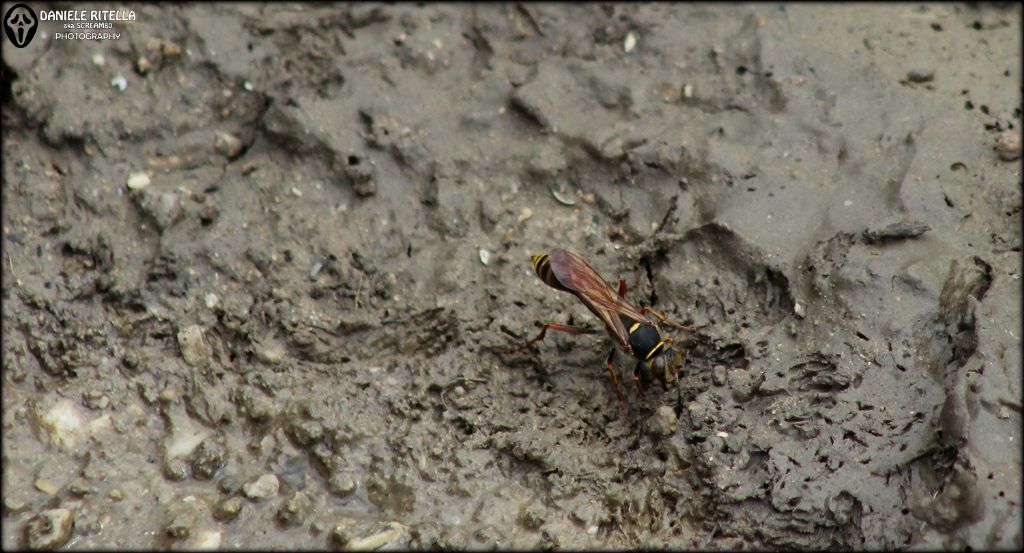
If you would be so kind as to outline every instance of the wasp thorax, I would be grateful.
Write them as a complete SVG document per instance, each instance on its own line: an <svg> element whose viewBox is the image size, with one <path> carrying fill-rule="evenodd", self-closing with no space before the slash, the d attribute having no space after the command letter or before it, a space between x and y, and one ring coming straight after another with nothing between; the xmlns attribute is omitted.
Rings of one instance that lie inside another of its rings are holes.
<svg viewBox="0 0 1024 553"><path fill-rule="evenodd" d="M647 361L653 359L664 348L664 344L656 327L650 323L644 322L645 323L636 322L628 327L630 344L634 354L640 361Z"/></svg>

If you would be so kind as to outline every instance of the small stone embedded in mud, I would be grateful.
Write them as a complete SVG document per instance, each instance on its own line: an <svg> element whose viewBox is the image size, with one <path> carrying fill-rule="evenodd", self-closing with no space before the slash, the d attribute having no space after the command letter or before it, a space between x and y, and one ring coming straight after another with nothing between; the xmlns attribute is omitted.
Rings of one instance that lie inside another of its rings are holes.
<svg viewBox="0 0 1024 553"><path fill-rule="evenodd" d="M296 526L302 524L306 515L312 510L314 503L309 491L298 491L289 499L282 504L276 515L279 522L286 526Z"/></svg>
<svg viewBox="0 0 1024 553"><path fill-rule="evenodd" d="M532 503L521 509L518 517L518 521L521 526L527 530L536 531L546 522L545 510L542 506L535 503Z"/></svg>
<svg viewBox="0 0 1024 553"><path fill-rule="evenodd" d="M222 531L214 529L205 529L199 531L189 540L182 545L182 549L189 550L210 551L219 549L222 541L223 535Z"/></svg>
<svg viewBox="0 0 1024 553"><path fill-rule="evenodd" d="M869 228L864 230L863 235L865 243L870 244L879 244L891 241L917 237L932 229L930 226L918 221L906 220L889 224L881 228Z"/></svg>
<svg viewBox="0 0 1024 553"><path fill-rule="evenodd" d="M30 549L38 550L43 549L56 549L67 543L72 535L75 521L73 511L65 508L59 508L42 511L28 521L24 529L25 545Z"/></svg>
<svg viewBox="0 0 1024 553"><path fill-rule="evenodd" d="M83 394L83 403L89 408L95 410L101 410L106 408L110 403L110 398L98 390L91 390Z"/></svg>
<svg viewBox="0 0 1024 553"><path fill-rule="evenodd" d="M48 495L52 496L57 494L60 489L58 485L52 481L48 479L44 478L40 478L35 481L35 485L36 489Z"/></svg>
<svg viewBox="0 0 1024 553"><path fill-rule="evenodd" d="M211 479L226 463L227 452L224 447L209 438L207 438L194 450L191 457L192 473L196 478L203 479Z"/></svg>
<svg viewBox="0 0 1024 553"><path fill-rule="evenodd" d="M756 376L752 375L749 371L742 369L734 369L727 372L727 386L731 391L733 399L739 403L749 401L760 388L761 384L765 381L765 377L764 373L760 373Z"/></svg>
<svg viewBox="0 0 1024 553"><path fill-rule="evenodd" d="M399 540L406 533L407 527L397 522L390 522L382 528L375 524L376 530L365 523L360 524L353 521L345 521L335 526L330 535L331 544L346 550L357 551L370 551L380 549Z"/></svg>
<svg viewBox="0 0 1024 553"><path fill-rule="evenodd" d="M934 81L935 71L931 69L919 68L908 71L907 76L907 81L915 83L921 83Z"/></svg>
<svg viewBox="0 0 1024 553"><path fill-rule="evenodd" d="M210 350L203 337L203 328L198 325L192 325L182 329L178 332L177 337L182 356L186 363L193 367L204 367L208 365L211 354Z"/></svg>
<svg viewBox="0 0 1024 553"><path fill-rule="evenodd" d="M169 506L169 513L170 517L164 528L165 533L171 538L180 539L186 538L192 535L198 522L199 514L199 506L195 496L188 496Z"/></svg>
<svg viewBox="0 0 1024 553"><path fill-rule="evenodd" d="M258 359L263 362L271 365L275 365L279 363L284 359L286 352L283 345L277 340L273 338L266 338L258 344L255 349L255 353ZM252 410L250 410L250 416L254 416Z"/></svg>
<svg viewBox="0 0 1024 553"><path fill-rule="evenodd" d="M342 471L337 471L331 475L327 483L327 487L330 492L341 497L345 497L352 494L357 489L357 484L350 473Z"/></svg>
<svg viewBox="0 0 1024 553"><path fill-rule="evenodd" d="M242 141L235 135L225 132L217 132L214 143L214 150L218 153L229 159L234 159L242 152L244 145Z"/></svg>
<svg viewBox="0 0 1024 553"><path fill-rule="evenodd" d="M249 499L258 500L278 495L280 485L278 477L273 474L264 474L256 480L245 484L242 489L244 495Z"/></svg>
<svg viewBox="0 0 1024 553"><path fill-rule="evenodd" d="M233 496L225 499L218 504L214 511L215 518L222 521L228 521L232 520L238 516L244 506L244 502L242 498L237 496Z"/></svg>
<svg viewBox="0 0 1024 553"><path fill-rule="evenodd" d="M1001 133L997 136L997 142L996 147L998 155L1003 161L1012 161L1018 159L1021 155L1022 150L1021 135L1016 131L1008 130Z"/></svg>
<svg viewBox="0 0 1024 553"><path fill-rule="evenodd" d="M120 74L116 74L110 82L111 86L112 86L120 91L126 90L128 83L126 78Z"/></svg>
<svg viewBox="0 0 1024 553"><path fill-rule="evenodd" d="M218 295L214 293L207 293L204 297L204 302L207 308L211 309L215 307L219 303L220 299Z"/></svg>
<svg viewBox="0 0 1024 553"><path fill-rule="evenodd" d="M93 493L96 491L84 477L78 477L68 486L68 490L71 495L80 498Z"/></svg>
<svg viewBox="0 0 1024 553"><path fill-rule="evenodd" d="M151 184L151 179L147 173L143 172L137 172L129 175L126 182L126 186L131 190L137 190L145 188Z"/></svg>
<svg viewBox="0 0 1024 553"><path fill-rule="evenodd" d="M186 460L180 457L173 458L166 458L163 467L163 472L166 477L174 481L181 481L186 479L190 473L189 465Z"/></svg>
<svg viewBox="0 0 1024 553"><path fill-rule="evenodd" d="M653 437L659 438L671 435L675 432L677 420L674 410L670 406L662 405L657 410L648 420L648 430Z"/></svg>
<svg viewBox="0 0 1024 553"><path fill-rule="evenodd" d="M84 416L74 403L67 398L56 403L53 407L40 417L41 426L47 433L50 443L69 450L75 448L86 435L86 420Z"/></svg>

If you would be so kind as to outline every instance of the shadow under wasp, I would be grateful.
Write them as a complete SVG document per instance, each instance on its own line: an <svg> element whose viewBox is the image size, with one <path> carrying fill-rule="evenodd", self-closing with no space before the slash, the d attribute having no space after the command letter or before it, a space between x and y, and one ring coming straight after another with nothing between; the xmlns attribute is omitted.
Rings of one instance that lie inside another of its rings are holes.
<svg viewBox="0 0 1024 553"><path fill-rule="evenodd" d="M557 290L573 294L603 323L607 332L619 347L638 360L632 376L640 394L647 384L656 379L664 385L672 381L683 366L685 358L683 351L674 347L675 343L671 338L662 338L659 323L692 332L701 327L675 323L650 307L637 308L624 298L627 291L625 280L620 278L617 292L581 257L567 250L554 248L545 253L532 256L533 270L544 283ZM594 334L595 330L552 322L547 322L538 335L513 351L520 351L543 339L549 329L570 334ZM607 366L617 396L623 400L614 366L614 348L608 353ZM656 320L647 315L654 315Z"/></svg>

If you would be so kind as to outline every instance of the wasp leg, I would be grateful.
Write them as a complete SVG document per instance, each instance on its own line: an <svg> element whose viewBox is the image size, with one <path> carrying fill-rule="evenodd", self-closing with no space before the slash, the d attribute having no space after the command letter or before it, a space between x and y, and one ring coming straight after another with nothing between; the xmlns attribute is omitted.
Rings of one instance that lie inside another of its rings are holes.
<svg viewBox="0 0 1024 553"><path fill-rule="evenodd" d="M623 395L619 387L618 380L614 367L613 359L615 351L614 346L609 353L607 359L607 364L614 390L620 401L624 404L625 400Z"/></svg>
<svg viewBox="0 0 1024 553"><path fill-rule="evenodd" d="M550 329L569 334L592 334L597 333L597 331L585 328L571 326L553 322L550 322L545 324L538 335L521 346L517 348L510 350L509 353L513 353L524 350L539 341L543 340L546 335L547 330Z"/></svg>
<svg viewBox="0 0 1024 553"><path fill-rule="evenodd" d="M649 307L641 307L641 314L645 314L650 313L656 316L661 322L669 325L689 332L693 332L701 328L703 328L707 325L684 325L671 320L659 312Z"/></svg>
<svg viewBox="0 0 1024 553"><path fill-rule="evenodd" d="M644 390L641 383L640 372L639 370L641 366L641 362L638 362L636 368L634 369L632 377L635 384L640 395L644 395Z"/></svg>
<svg viewBox="0 0 1024 553"><path fill-rule="evenodd" d="M627 290L625 279L620 277L619 281L618 294L621 298L625 298Z"/></svg>

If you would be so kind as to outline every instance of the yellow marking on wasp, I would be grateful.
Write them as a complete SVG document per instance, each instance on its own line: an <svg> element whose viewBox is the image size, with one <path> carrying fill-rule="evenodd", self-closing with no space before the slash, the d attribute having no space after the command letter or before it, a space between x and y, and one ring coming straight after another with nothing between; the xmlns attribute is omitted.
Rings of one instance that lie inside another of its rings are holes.
<svg viewBox="0 0 1024 553"><path fill-rule="evenodd" d="M645 358L645 360L649 360L659 351L664 347L664 341L659 341L659 343L649 352Z"/></svg>
<svg viewBox="0 0 1024 553"><path fill-rule="evenodd" d="M534 271L538 273L538 267L542 264L543 260L547 257L547 254L539 254L531 257Z"/></svg>
<svg viewBox="0 0 1024 553"><path fill-rule="evenodd" d="M632 325L629 329L629 334L630 334L634 333L637 329L641 327L642 325L641 323L637 322Z"/></svg>

